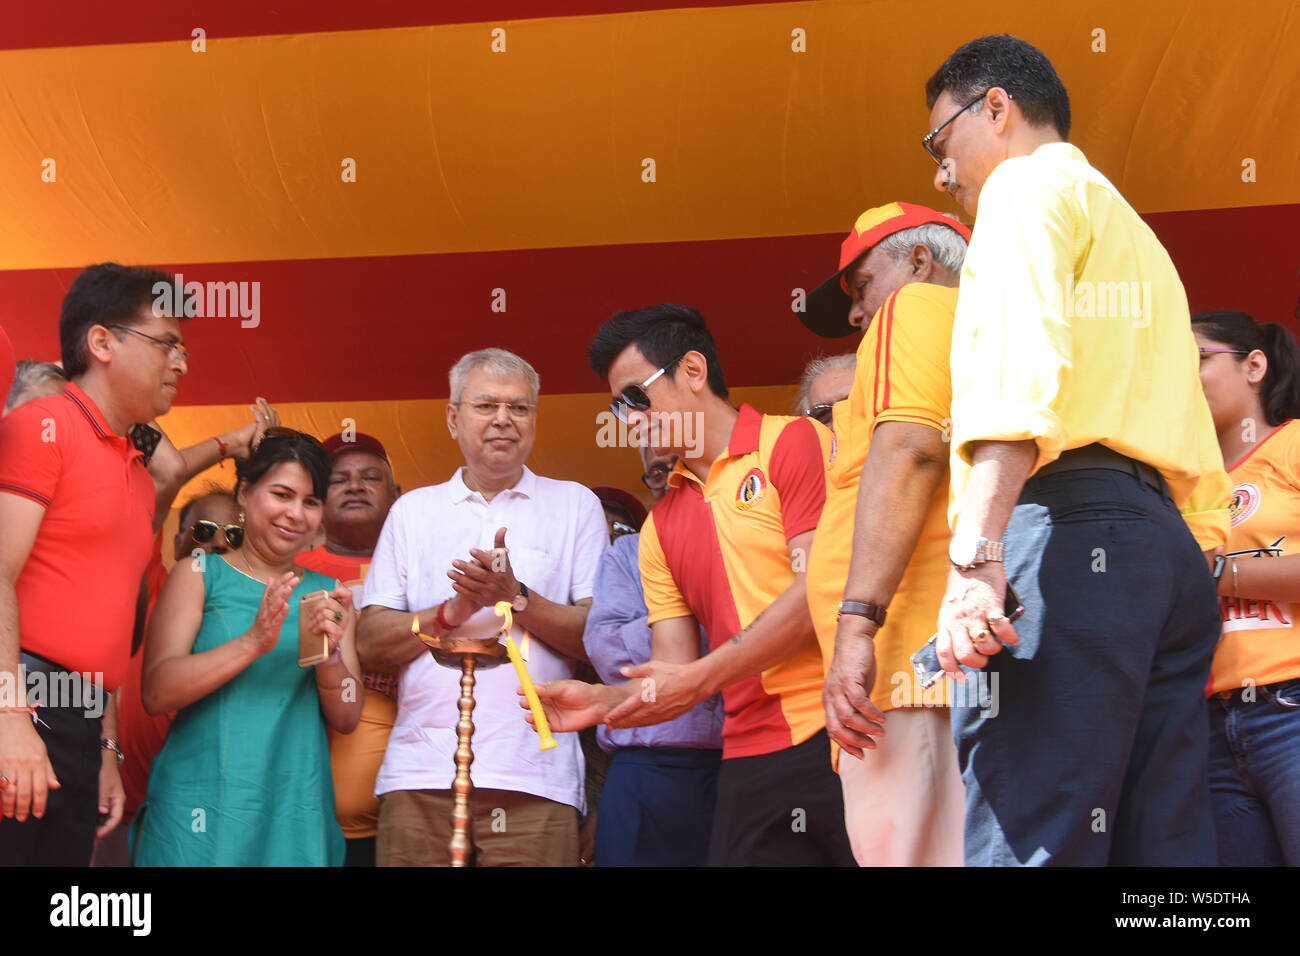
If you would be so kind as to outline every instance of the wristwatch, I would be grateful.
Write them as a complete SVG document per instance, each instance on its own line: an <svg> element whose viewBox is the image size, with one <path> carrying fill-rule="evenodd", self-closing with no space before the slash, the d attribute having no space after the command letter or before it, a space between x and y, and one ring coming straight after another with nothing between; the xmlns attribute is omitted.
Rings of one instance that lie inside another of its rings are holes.
<svg viewBox="0 0 1300 956"><path fill-rule="evenodd" d="M1217 582L1221 579L1226 563L1226 559L1224 555L1220 554L1215 557L1212 573L1213 579Z"/></svg>
<svg viewBox="0 0 1300 956"><path fill-rule="evenodd" d="M523 582L519 582L520 592L514 597L511 603L513 611L517 613L522 612L526 609L530 595L529 591Z"/></svg>
<svg viewBox="0 0 1300 956"><path fill-rule="evenodd" d="M123 762L125 756L114 739L106 738L100 738L100 743L101 749L111 751L115 753L119 764Z"/></svg>
<svg viewBox="0 0 1300 956"><path fill-rule="evenodd" d="M885 622L887 611L886 607L874 603L850 600L842 600L839 605L837 616L837 620L845 614L865 617L881 627Z"/></svg>
<svg viewBox="0 0 1300 956"><path fill-rule="evenodd" d="M992 541L985 537L958 533L952 536L949 548L949 559L953 566L961 570L969 570L981 564L991 561L1003 562L1004 543L1000 541Z"/></svg>

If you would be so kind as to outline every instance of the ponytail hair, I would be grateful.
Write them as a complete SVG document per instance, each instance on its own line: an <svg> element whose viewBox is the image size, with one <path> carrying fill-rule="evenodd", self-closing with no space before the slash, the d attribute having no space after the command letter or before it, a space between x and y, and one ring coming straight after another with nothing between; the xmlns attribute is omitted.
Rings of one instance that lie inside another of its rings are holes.
<svg viewBox="0 0 1300 956"><path fill-rule="evenodd" d="M1194 314L1191 319L1193 329L1208 338L1247 353L1256 350L1262 351L1267 359L1267 370L1261 386L1260 398L1268 424L1274 427L1289 419L1300 418L1300 348L1291 334L1278 323L1257 323L1248 313L1232 311L1213 311Z"/></svg>

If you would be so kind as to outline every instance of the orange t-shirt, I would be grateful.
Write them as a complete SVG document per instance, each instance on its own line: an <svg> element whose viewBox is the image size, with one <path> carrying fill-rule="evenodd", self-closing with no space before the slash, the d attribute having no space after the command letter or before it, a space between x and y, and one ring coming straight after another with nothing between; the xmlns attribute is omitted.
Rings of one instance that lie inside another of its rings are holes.
<svg viewBox="0 0 1300 956"><path fill-rule="evenodd" d="M1241 563L1297 553L1300 531L1300 420L1287 420L1258 443L1252 452L1227 471L1235 489L1230 506L1231 521L1226 556ZM1300 631L1294 626L1300 603L1274 600L1265 595L1220 596L1222 634L1216 649L1208 693L1239 689L1251 682L1257 686L1300 677ZM1224 573L1231 576L1230 563Z"/></svg>
<svg viewBox="0 0 1300 956"><path fill-rule="evenodd" d="M811 550L808 569L808 600L827 671L833 655L839 602L844 598L852 551L859 481L875 428L883 422L920 423L944 432L950 425L951 384L948 361L958 289L915 283L903 286L886 300L860 343L853 387L848 398L835 406L836 456L827 474L827 500ZM933 635L949 571L948 482L942 480L931 498L918 542L890 604L886 622L875 637L877 673L871 699L879 709L947 704L950 681L941 681L925 692L916 684L909 657Z"/></svg>
<svg viewBox="0 0 1300 956"><path fill-rule="evenodd" d="M831 445L830 431L810 418L764 415L743 404L726 449L713 463L704 484L679 461L669 480L672 490L658 502L642 528L639 557L650 623L691 615L705 627L712 649L727 643L795 582L797 556L791 555L789 540L815 528L825 499L824 471ZM824 727L821 654L812 635L794 645L786 661L724 689L723 759L777 752L806 741Z"/></svg>

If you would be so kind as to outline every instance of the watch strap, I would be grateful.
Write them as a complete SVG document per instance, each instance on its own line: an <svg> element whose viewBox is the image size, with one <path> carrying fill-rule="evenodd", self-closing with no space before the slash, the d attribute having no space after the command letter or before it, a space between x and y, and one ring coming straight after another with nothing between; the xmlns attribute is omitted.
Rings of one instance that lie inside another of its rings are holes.
<svg viewBox="0 0 1300 956"><path fill-rule="evenodd" d="M862 616L874 622L879 626L884 626L887 614L886 607L874 603L851 600L842 600L839 605L837 619L844 615Z"/></svg>

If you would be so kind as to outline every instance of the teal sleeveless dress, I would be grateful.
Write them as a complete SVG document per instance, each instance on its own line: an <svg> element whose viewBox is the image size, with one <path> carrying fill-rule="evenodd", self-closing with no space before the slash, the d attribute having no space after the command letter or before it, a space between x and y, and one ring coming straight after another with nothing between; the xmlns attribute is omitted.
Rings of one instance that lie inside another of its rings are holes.
<svg viewBox="0 0 1300 956"><path fill-rule="evenodd" d="M346 843L336 818L327 729L320 709L313 668L298 667L298 606L303 594L336 586L334 579L306 570L291 599L277 646L215 692L179 711L151 768L146 799L131 825L135 866L342 866ZM205 558L205 602L202 623L192 651L197 654L230 641L251 629L266 585L232 567L218 554Z"/></svg>

